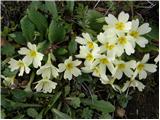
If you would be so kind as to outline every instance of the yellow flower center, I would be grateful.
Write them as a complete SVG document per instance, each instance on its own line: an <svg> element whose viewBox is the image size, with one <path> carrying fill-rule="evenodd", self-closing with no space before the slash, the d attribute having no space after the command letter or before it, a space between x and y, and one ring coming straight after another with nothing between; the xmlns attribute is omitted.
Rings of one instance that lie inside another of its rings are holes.
<svg viewBox="0 0 160 120"><path fill-rule="evenodd" d="M122 22L118 22L115 24L115 28L118 30L123 30L125 28L125 24Z"/></svg>
<svg viewBox="0 0 160 120"><path fill-rule="evenodd" d="M94 58L92 54L90 53L88 53L86 57L86 58L88 61L92 61Z"/></svg>
<svg viewBox="0 0 160 120"><path fill-rule="evenodd" d="M96 67L92 70L98 75L99 75L100 72L98 68Z"/></svg>
<svg viewBox="0 0 160 120"><path fill-rule="evenodd" d="M88 48L93 49L94 47L93 42L87 42Z"/></svg>
<svg viewBox="0 0 160 120"><path fill-rule="evenodd" d="M144 67L144 64L138 64L137 69L138 71L142 71Z"/></svg>
<svg viewBox="0 0 160 120"><path fill-rule="evenodd" d="M115 46L116 45L112 44L107 43L106 42L105 47L107 50L112 50Z"/></svg>
<svg viewBox="0 0 160 120"><path fill-rule="evenodd" d="M34 57L38 54L37 53L35 50L31 50L30 52L30 56L33 57Z"/></svg>
<svg viewBox="0 0 160 120"><path fill-rule="evenodd" d="M137 38L139 35L138 31L131 31L130 34L132 37Z"/></svg>
<svg viewBox="0 0 160 120"><path fill-rule="evenodd" d="M100 63L104 64L108 64L109 62L107 58L101 58L100 61Z"/></svg>
<svg viewBox="0 0 160 120"><path fill-rule="evenodd" d="M68 63L66 66L66 69L69 70L73 69L73 64L72 63Z"/></svg>
<svg viewBox="0 0 160 120"><path fill-rule="evenodd" d="M118 40L119 44L124 45L128 42L127 41L126 37L122 36L123 37L119 37Z"/></svg>
<svg viewBox="0 0 160 120"><path fill-rule="evenodd" d="M118 69L122 70L125 69L125 64L121 63L122 64L118 64Z"/></svg>
<svg viewBox="0 0 160 120"><path fill-rule="evenodd" d="M18 66L20 67L24 67L25 65L22 61L18 61Z"/></svg>

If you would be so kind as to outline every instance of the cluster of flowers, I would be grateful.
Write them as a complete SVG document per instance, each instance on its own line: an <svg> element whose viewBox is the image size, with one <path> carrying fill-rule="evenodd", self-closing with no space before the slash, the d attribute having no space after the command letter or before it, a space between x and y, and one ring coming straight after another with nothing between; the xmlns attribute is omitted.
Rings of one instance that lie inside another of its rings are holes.
<svg viewBox="0 0 160 120"><path fill-rule="evenodd" d="M17 52L20 54L26 56L21 60L11 59L9 63L12 71L19 69L19 76L23 76L24 70L28 74L30 71L29 65L33 63L33 67L36 68L41 67L36 71L37 75L41 75L43 80L39 80L35 88L37 90L45 93L49 92L50 94L56 87L57 83L52 81L53 78L57 78L60 72L64 72L64 79L71 80L74 75L76 77L82 74L81 72L88 73L92 73L93 76L98 77L102 84L110 84L113 88L113 89L117 91L122 92L126 91L130 87L137 87L139 91L142 91L145 87L142 82L138 81L136 77L139 76L139 80L147 78L147 72L151 72L151 73L155 72L157 67L155 64L151 64L147 63L149 59L149 54L145 54L142 60L137 62L136 60L124 61L120 58L124 54L130 55L134 53L136 44L137 44L141 47L145 47L148 43L147 39L142 36L152 30L147 22L139 26L139 19L129 21L129 14L122 12L118 15L118 19L114 16L110 14L105 19L107 25L103 25L103 31L97 35L97 40L93 41L93 37L86 33L82 33L82 37L76 37L76 42L80 44L80 51L78 55L74 55L77 59L73 60L72 56L65 60L64 63L60 63L57 68L53 65L51 59L50 54L48 55L48 59L45 65L41 66L41 62L43 58L43 54L38 52L35 44L28 43L28 48L23 47ZM115 80L119 80L122 78L123 74L127 76L128 79L121 88L120 85L115 84ZM79 68L77 67L83 62L78 60L80 59L84 59L84 63L83 67Z"/></svg>

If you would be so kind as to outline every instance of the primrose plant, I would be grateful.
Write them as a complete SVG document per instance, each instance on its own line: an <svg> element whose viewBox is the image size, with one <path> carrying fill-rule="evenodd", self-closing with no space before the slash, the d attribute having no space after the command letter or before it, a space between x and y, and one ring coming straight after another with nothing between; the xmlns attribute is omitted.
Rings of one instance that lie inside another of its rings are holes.
<svg viewBox="0 0 160 120"><path fill-rule="evenodd" d="M141 80L146 78L148 72L152 73L156 72L156 68L157 68L156 64L152 64L148 63L149 58L150 58L149 54L145 54L141 61L137 61L135 60L125 61L122 56L129 56L135 53L135 49L136 45L137 45L143 48L148 44L148 40L143 36L150 32L151 28L147 22L141 25L138 19L129 21L129 14L122 11L117 18L111 14L105 17L106 25L104 25L101 32L95 37L88 33L82 33L82 36L77 36L75 40L79 45L79 54L75 55L76 56L71 56L62 63L55 65L51 58L51 54L49 52L47 61L43 66L41 63L44 55L37 50L37 46L29 42L26 47L23 47L17 52L25 58L18 60L14 60L16 59L11 58L9 62L11 71L19 70L18 76L23 76L25 71L26 74L28 74L32 71L30 67L31 63L36 70L36 75L41 75L42 79L36 82L35 90L39 92L51 93L54 88L55 90L58 85L55 81L59 75L63 73L63 78L65 79L72 80L76 77L84 73L92 74L93 77L97 77L101 82L103 84L107 84L111 85L114 90L121 93L126 91L129 87L138 88L139 92L143 90L145 86ZM4 77L4 84L12 84L14 78L8 78ZM123 85L119 84L115 81L119 81L123 79ZM158 57L154 60L157 62ZM11 83L9 83L9 79Z"/></svg>

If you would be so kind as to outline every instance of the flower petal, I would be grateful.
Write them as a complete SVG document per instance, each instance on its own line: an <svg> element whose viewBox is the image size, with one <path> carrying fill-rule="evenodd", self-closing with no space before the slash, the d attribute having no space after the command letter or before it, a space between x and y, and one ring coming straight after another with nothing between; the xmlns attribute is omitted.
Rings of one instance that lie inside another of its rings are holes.
<svg viewBox="0 0 160 120"><path fill-rule="evenodd" d="M76 77L82 74L81 73L81 72L78 68L74 67L72 71L72 74Z"/></svg>
<svg viewBox="0 0 160 120"><path fill-rule="evenodd" d="M111 14L109 14L108 17L105 17L105 20L107 24L112 25L113 25L118 21L116 17Z"/></svg>
<svg viewBox="0 0 160 120"><path fill-rule="evenodd" d="M66 79L71 80L72 78L72 73L70 71L66 70L64 73L64 79Z"/></svg>
<svg viewBox="0 0 160 120"><path fill-rule="evenodd" d="M17 52L22 55L27 55L28 54L30 50L25 47L23 47Z"/></svg>
<svg viewBox="0 0 160 120"><path fill-rule="evenodd" d="M142 63L146 63L149 59L150 56L149 53L147 55L146 53L141 61Z"/></svg>
<svg viewBox="0 0 160 120"><path fill-rule="evenodd" d="M144 67L145 70L152 73L156 72L157 70L157 68L156 70L157 66L153 64L145 64Z"/></svg>
<svg viewBox="0 0 160 120"><path fill-rule="evenodd" d="M150 28L148 23L145 23L141 25L138 29L139 34L142 35L143 35L151 31L151 26Z"/></svg>
<svg viewBox="0 0 160 120"><path fill-rule="evenodd" d="M63 72L66 68L64 64L62 63L61 62L58 66L59 68L59 72Z"/></svg>
<svg viewBox="0 0 160 120"><path fill-rule="evenodd" d="M136 40L136 42L139 46L144 48L146 45L147 43L148 45L148 40L146 38L142 37L138 37Z"/></svg>
<svg viewBox="0 0 160 120"><path fill-rule="evenodd" d="M126 22L127 22L129 18L129 14L128 13L124 13L124 11L122 11L118 16L118 20L125 23Z"/></svg>
<svg viewBox="0 0 160 120"><path fill-rule="evenodd" d="M139 25L139 20L137 18L136 20L132 20L132 30L137 30Z"/></svg>
<svg viewBox="0 0 160 120"><path fill-rule="evenodd" d="M140 72L139 75L139 79L141 80L142 79L146 79L147 75L146 70L145 72L144 70Z"/></svg>

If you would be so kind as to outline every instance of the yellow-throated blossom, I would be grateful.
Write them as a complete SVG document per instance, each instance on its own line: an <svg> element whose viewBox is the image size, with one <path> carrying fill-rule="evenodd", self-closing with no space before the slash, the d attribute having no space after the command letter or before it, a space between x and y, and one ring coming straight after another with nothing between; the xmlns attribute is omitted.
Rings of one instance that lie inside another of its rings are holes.
<svg viewBox="0 0 160 120"><path fill-rule="evenodd" d="M117 49L117 55L120 56L124 53L124 50L128 56L129 55L130 55L136 51L134 49L131 42L129 41L131 41L127 35L126 37L123 33L123 36L122 34L118 36L117 41L117 47L118 51Z"/></svg>
<svg viewBox="0 0 160 120"><path fill-rule="evenodd" d="M139 25L139 21L137 18L136 20L132 20L132 27L128 34L132 37L132 43L133 47L135 47L135 43L136 43L141 47L145 47L146 44L148 44L148 40L147 39L143 37L143 35L151 31L151 26L150 28L148 23L145 23L140 26Z"/></svg>
<svg viewBox="0 0 160 120"><path fill-rule="evenodd" d="M24 72L26 72L28 74L30 71L30 69L27 64L24 60L25 59L21 60L18 60L18 61L12 58L11 59L9 62L10 66L9 64L9 69L10 67L11 71L19 70L20 72L19 71L19 76L23 76Z"/></svg>
<svg viewBox="0 0 160 120"><path fill-rule="evenodd" d="M132 69L135 69L136 65L136 61L132 60L127 62L120 60L115 60L114 63L116 65L115 70L113 76L118 79L121 79L123 74L123 72L126 76L131 77L132 77L133 73Z"/></svg>
<svg viewBox="0 0 160 120"><path fill-rule="evenodd" d="M37 72L38 75L42 74L42 77L44 78L48 77L49 78L55 77L54 78L58 77L59 73L58 75L58 69L54 66L53 66L51 62L50 53L48 56L48 60L46 64L45 65L40 67L40 68Z"/></svg>
<svg viewBox="0 0 160 120"><path fill-rule="evenodd" d="M89 50L86 46L80 46L80 52L77 56L76 54L76 57L79 58L85 59L84 63L86 66L90 66L93 62L99 53L98 53L100 49L101 48L97 47L93 50Z"/></svg>
<svg viewBox="0 0 160 120"><path fill-rule="evenodd" d="M58 66L59 68L59 72L61 72L65 71L64 74L64 79L72 80L70 79L72 79L72 75L76 77L80 75L81 75L81 73L80 69L77 68L77 65L78 67L81 63L81 61L77 60L73 61L72 58L72 56L70 56L68 60L67 58L64 63L60 63Z"/></svg>
<svg viewBox="0 0 160 120"><path fill-rule="evenodd" d="M50 80L46 77L47 78L43 78L43 79L38 81L36 86L35 87L36 91L39 92L47 93L51 93L53 89L55 89L57 85L57 83Z"/></svg>
<svg viewBox="0 0 160 120"><path fill-rule="evenodd" d="M117 34L125 32L128 32L131 28L132 23L127 21L130 19L129 18L129 14L128 13L124 13L123 11L118 15L118 19L114 16L111 14L109 14L106 18L105 16L105 21L106 21L108 25L107 30L109 26L109 28L110 28L114 28L113 29ZM104 26L104 30L105 28L107 26Z"/></svg>
<svg viewBox="0 0 160 120"><path fill-rule="evenodd" d="M33 66L36 68L38 68L38 66L41 66L41 62L43 58L44 55L43 54L38 52L37 49L37 48L35 44L31 44L29 41L27 45L28 47L29 48L23 47L17 52L22 55L27 55L24 57L24 61L30 65L33 61Z"/></svg>
<svg viewBox="0 0 160 120"><path fill-rule="evenodd" d="M93 42L89 34L87 33L82 33L83 38L81 37L76 37L75 41L82 45L84 45L88 47L88 49L93 49L98 46L95 42Z"/></svg>
<svg viewBox="0 0 160 120"><path fill-rule="evenodd" d="M112 32L114 31L106 31L103 33L99 33L101 34L97 35L97 39L102 45L100 47L100 53L103 53L107 52L107 56L113 59L115 59L116 54L118 50L116 46L117 38L117 36L113 33Z"/></svg>
<svg viewBox="0 0 160 120"><path fill-rule="evenodd" d="M147 72L153 73L156 72L157 68L156 70L157 66L154 64L149 64L147 63L149 59L149 54L145 54L143 58L140 62L137 62L136 69L134 73L133 79L134 78L138 75L139 75L139 79L145 79L147 76Z"/></svg>

